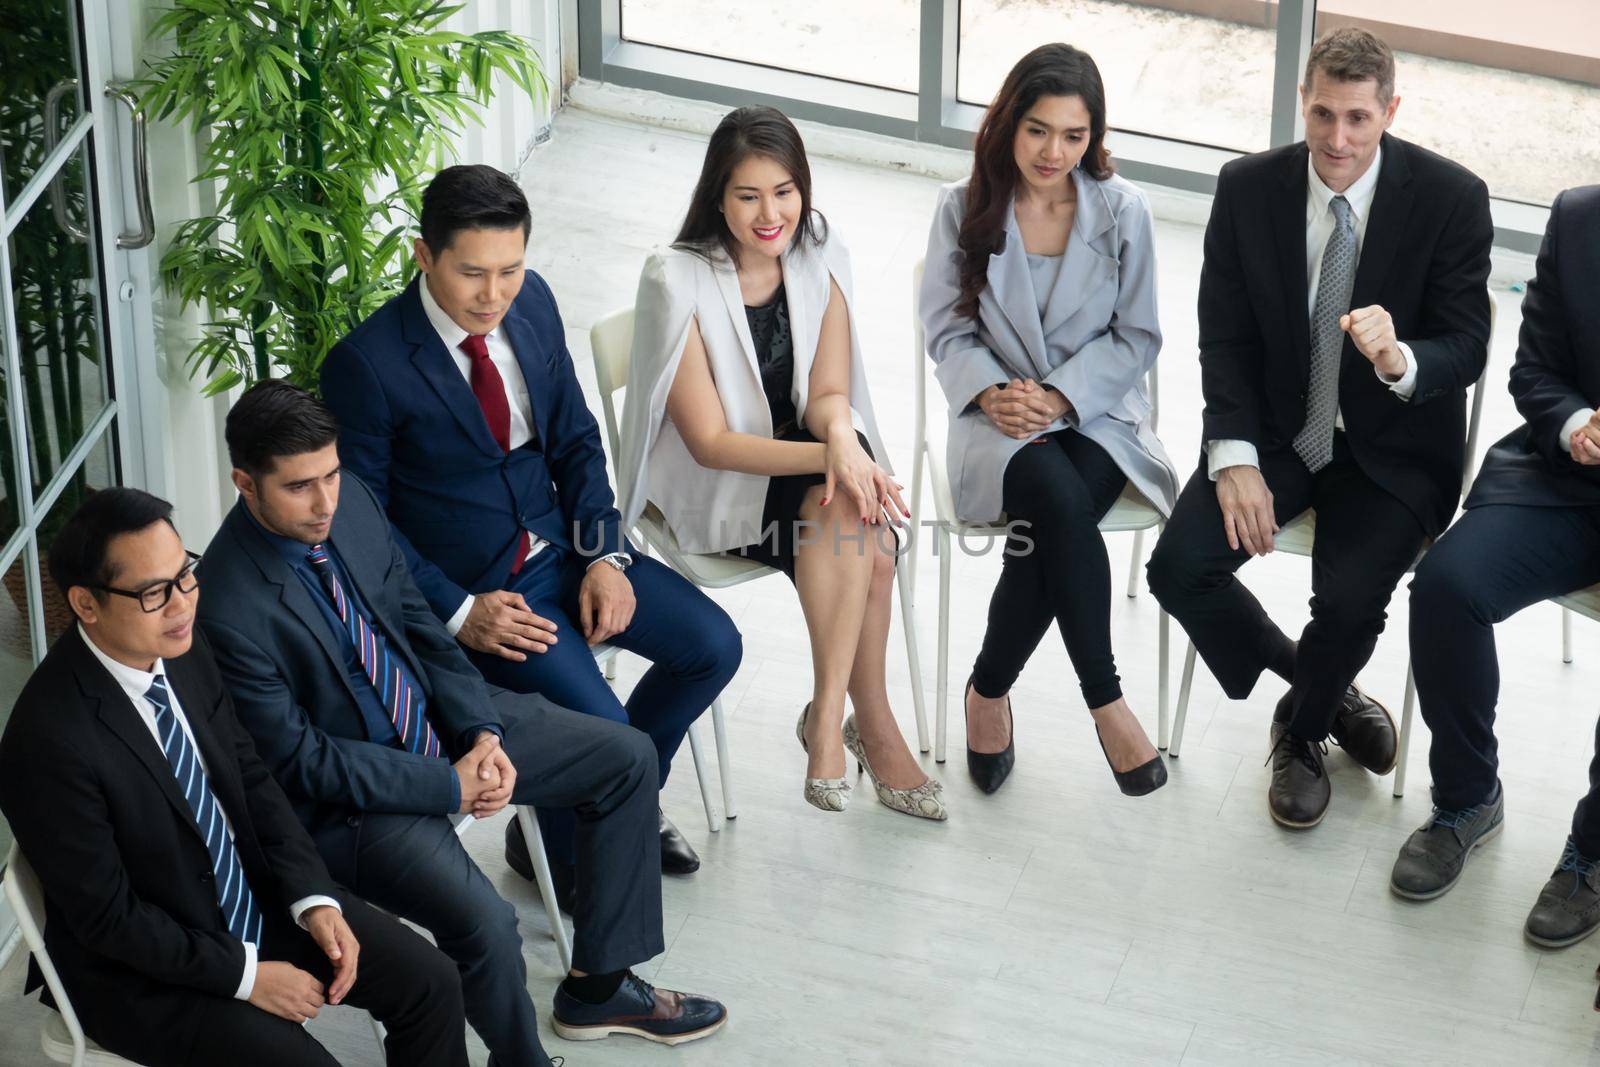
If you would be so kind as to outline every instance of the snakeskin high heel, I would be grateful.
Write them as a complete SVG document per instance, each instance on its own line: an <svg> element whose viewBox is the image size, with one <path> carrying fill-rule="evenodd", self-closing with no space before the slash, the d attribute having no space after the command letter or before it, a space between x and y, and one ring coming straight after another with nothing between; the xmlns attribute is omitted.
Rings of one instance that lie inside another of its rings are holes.
<svg viewBox="0 0 1600 1067"><path fill-rule="evenodd" d="M846 748L858 760L858 772L864 771L872 781L880 802L895 811L916 817L945 822L948 816L942 797L942 783L931 777L912 789L893 788L881 782L872 768L852 714L843 723L843 740Z"/></svg>
<svg viewBox="0 0 1600 1067"><path fill-rule="evenodd" d="M803 795L807 803L821 810L832 812L843 812L847 806L851 787L845 777L820 779L806 778L804 782ZM804 730L811 706L809 701L803 709L796 728L796 735L803 749L808 751Z"/></svg>

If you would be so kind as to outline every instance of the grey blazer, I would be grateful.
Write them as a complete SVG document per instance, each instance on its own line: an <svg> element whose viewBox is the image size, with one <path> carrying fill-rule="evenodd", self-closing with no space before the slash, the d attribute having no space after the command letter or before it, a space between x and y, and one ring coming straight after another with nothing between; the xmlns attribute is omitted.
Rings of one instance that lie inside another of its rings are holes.
<svg viewBox="0 0 1600 1067"><path fill-rule="evenodd" d="M930 234L919 304L927 350L949 403L947 463L957 514L962 520L992 522L1000 520L1003 476L1011 456L1028 442L1002 434L972 401L985 387L1027 377L1061 391L1074 411L1042 432L1072 427L1105 448L1138 492L1165 515L1170 515L1179 487L1177 474L1152 427L1144 379L1162 345L1157 313L1152 213L1142 192L1118 175L1101 182L1074 169L1079 202L1063 265L1041 318L1015 213L1007 211L1003 247L990 258L976 320L960 316L953 310L959 296L958 230L965 211L967 178L942 187Z"/></svg>

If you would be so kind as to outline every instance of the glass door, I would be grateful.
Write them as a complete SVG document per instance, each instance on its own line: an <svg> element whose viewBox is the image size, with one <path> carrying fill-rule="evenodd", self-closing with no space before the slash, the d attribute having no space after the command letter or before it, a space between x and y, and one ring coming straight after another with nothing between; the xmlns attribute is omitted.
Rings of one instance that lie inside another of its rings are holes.
<svg viewBox="0 0 1600 1067"><path fill-rule="evenodd" d="M119 398L120 339L131 336L132 287L128 256L153 237L143 170L142 122L131 114L132 96L109 80L109 0L7 0L0 16L0 255L0 585L0 729L34 665L73 617L43 568L50 544L65 519L89 494L122 481L126 435ZM10 849L11 833L0 820L0 864ZM0 955L9 939L11 917L0 913Z"/></svg>

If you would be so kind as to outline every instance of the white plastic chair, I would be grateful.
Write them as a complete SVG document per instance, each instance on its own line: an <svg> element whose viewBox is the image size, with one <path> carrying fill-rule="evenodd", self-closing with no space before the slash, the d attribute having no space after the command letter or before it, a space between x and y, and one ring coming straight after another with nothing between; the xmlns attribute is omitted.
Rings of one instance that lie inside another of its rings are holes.
<svg viewBox="0 0 1600 1067"><path fill-rule="evenodd" d="M920 536L922 475L925 468L934 502L936 549L940 573L936 714L936 761L945 762L949 688L948 679L952 537L1003 540L1007 535L1006 525L959 520L945 468L944 439L932 440L928 433L926 376L928 364L924 331L917 309L924 266L920 259L913 269L912 284L915 427L911 509L913 530ZM1164 525L1162 514L1129 484L1098 526L1102 532L1135 532L1135 539L1126 596L1136 597L1144 531ZM1169 619L1164 610L1159 613L1158 660L1158 748L1167 748L1169 720L1168 658L1169 652ZM1159 415L1158 375L1153 367L1147 378L1152 402L1152 427Z"/></svg>
<svg viewBox="0 0 1600 1067"><path fill-rule="evenodd" d="M552 938L556 943L563 975L571 970L571 945L557 901L551 873L545 851L535 808L527 805L518 805L515 809L518 822L535 875L535 880L546 911ZM455 818L454 827L458 837L464 837L480 821L468 815Z"/></svg>
<svg viewBox="0 0 1600 1067"><path fill-rule="evenodd" d="M661 555L667 564L701 589L726 588L778 572L764 565L723 553L691 553L681 547L659 511L651 504L640 519L637 528L646 544ZM626 387L631 355L634 316L632 307L611 313L591 327L591 343L606 425L613 457L619 456L620 434L615 394ZM904 566L896 567L920 751L928 752L929 746L908 571ZM719 698L712 710L725 803L729 819L735 816L724 723Z"/></svg>
<svg viewBox="0 0 1600 1067"><path fill-rule="evenodd" d="M1491 290L1489 295L1490 317L1490 337L1484 372L1470 388L1470 412L1460 496L1464 499L1472 483L1483 402L1483 384L1488 375L1492 355L1494 326L1497 315L1497 303ZM1411 663L1408 655L1401 726L1399 730L1397 760L1394 775L1393 796L1403 797L1407 771L1407 762L1415 705L1415 686ZM1315 514L1310 508L1282 527L1275 539L1275 551L1307 557L1311 557L1315 534ZM1188 641L1169 754L1173 758L1179 757L1196 658L1194 642ZM1413 572L1427 550L1426 544L1407 572Z"/></svg>

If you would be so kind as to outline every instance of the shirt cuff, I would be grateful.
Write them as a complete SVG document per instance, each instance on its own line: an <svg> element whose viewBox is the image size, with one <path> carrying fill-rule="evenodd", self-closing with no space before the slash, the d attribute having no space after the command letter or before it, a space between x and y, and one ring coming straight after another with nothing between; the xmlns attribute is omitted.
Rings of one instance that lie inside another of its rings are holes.
<svg viewBox="0 0 1600 1067"><path fill-rule="evenodd" d="M245 962L243 972L239 986L234 995L235 1000L248 1001L253 992L253 988L257 972L257 946L251 942L242 942L245 952Z"/></svg>
<svg viewBox="0 0 1600 1067"><path fill-rule="evenodd" d="M1259 458L1257 448L1251 443L1243 440L1219 439L1206 442L1208 473L1210 480L1215 481L1221 470L1231 466L1240 466L1259 467Z"/></svg>
<svg viewBox="0 0 1600 1067"><path fill-rule="evenodd" d="M1560 432L1559 445L1564 452L1571 455L1571 437L1578 429L1589 421L1594 416L1594 409L1579 409L1573 413L1563 425Z"/></svg>
<svg viewBox="0 0 1600 1067"><path fill-rule="evenodd" d="M1392 378L1385 375L1374 366L1375 373L1400 399L1409 401L1415 390L1418 373L1418 364L1410 346L1403 342L1398 342L1397 346L1404 358L1406 369L1399 378Z"/></svg>
<svg viewBox="0 0 1600 1067"><path fill-rule="evenodd" d="M479 734L486 731L492 733L503 741L504 737L503 729L498 724L483 723L468 728L462 732L461 736L468 746L476 742Z"/></svg>
<svg viewBox="0 0 1600 1067"><path fill-rule="evenodd" d="M342 908L338 901L325 895L311 895L294 902L290 906L291 917L296 924L305 929L303 918L304 913L315 907L326 906L331 907L342 913Z"/></svg>
<svg viewBox="0 0 1600 1067"><path fill-rule="evenodd" d="M463 625L475 601L475 597L469 594L454 613L445 623L446 630L452 637L456 636Z"/></svg>
<svg viewBox="0 0 1600 1067"><path fill-rule="evenodd" d="M614 559L619 560L625 568L632 565L633 560L630 554L625 552L615 552L604 556L600 557L592 561L589 565L590 568L599 563Z"/></svg>

